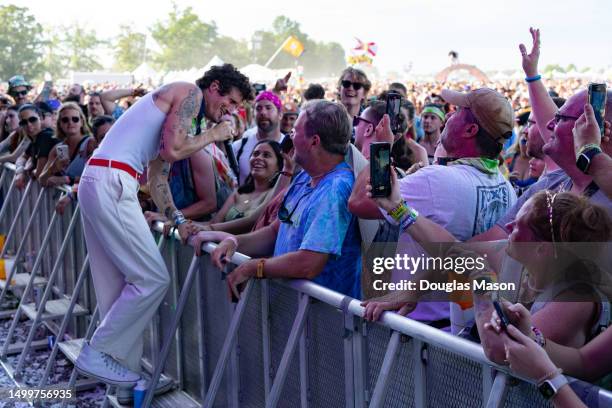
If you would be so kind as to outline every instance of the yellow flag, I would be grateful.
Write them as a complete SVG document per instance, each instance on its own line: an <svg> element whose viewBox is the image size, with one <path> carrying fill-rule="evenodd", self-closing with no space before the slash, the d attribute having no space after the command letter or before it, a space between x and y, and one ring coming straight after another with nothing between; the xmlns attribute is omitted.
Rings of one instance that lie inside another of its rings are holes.
<svg viewBox="0 0 612 408"><path fill-rule="evenodd" d="M304 51L304 47L302 43L296 38L292 36L290 36L283 47L283 50L288 53L297 58L301 56Z"/></svg>

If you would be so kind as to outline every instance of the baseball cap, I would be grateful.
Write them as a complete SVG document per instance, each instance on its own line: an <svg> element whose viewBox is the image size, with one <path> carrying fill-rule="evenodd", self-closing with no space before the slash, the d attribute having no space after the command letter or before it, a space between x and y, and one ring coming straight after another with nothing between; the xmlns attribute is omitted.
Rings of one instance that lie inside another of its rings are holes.
<svg viewBox="0 0 612 408"><path fill-rule="evenodd" d="M299 114L299 110L298 106L294 103L290 102L283 104L283 114L294 114L298 115Z"/></svg>
<svg viewBox="0 0 612 408"><path fill-rule="evenodd" d="M469 108L477 120L479 125L484 129L499 143L503 143L505 139L509 139L512 135L512 131L514 124L514 112L508 100L502 95L493 89L487 88L479 88L466 93L459 92L446 89L441 91L441 95L444 100L449 103L457 106Z"/></svg>

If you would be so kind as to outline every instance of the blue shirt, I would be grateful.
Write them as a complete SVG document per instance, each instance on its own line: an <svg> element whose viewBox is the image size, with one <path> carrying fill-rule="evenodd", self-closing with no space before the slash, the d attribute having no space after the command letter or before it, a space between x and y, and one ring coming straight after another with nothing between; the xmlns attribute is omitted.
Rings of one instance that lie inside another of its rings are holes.
<svg viewBox="0 0 612 408"><path fill-rule="evenodd" d="M298 174L287 192L283 202L287 210L286 214L291 216L288 222L281 222L275 245L274 256L301 250L307 250L331 255L323 270L313 281L328 288L355 298L360 299L360 273L357 267L357 263L360 257L360 246L357 219L348 211L348 202L355 178L348 163L342 162L320 180L315 188L310 187L311 177L304 171Z"/></svg>

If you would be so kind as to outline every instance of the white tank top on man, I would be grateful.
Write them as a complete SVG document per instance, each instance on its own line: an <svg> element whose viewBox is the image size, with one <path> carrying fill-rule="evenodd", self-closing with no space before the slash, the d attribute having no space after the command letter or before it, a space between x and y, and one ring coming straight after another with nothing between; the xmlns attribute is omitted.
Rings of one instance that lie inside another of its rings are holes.
<svg viewBox="0 0 612 408"><path fill-rule="evenodd" d="M111 128L100 145L93 154L93 157L122 162L129 165L135 170L142 174L147 165L159 155L160 142L162 126L167 114L163 112L155 105L151 92L143 97L126 111Z"/></svg>

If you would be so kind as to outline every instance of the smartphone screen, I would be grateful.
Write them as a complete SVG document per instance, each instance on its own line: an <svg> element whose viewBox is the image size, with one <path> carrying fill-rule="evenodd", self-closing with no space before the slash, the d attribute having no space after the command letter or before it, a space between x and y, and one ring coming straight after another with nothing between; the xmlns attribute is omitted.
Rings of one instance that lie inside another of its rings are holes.
<svg viewBox="0 0 612 408"><path fill-rule="evenodd" d="M400 130L400 124L399 117L401 106L401 100L402 98L400 94L395 92L389 92L387 95L386 113L387 113L390 119L390 124L392 132L395 133Z"/></svg>
<svg viewBox="0 0 612 408"><path fill-rule="evenodd" d="M281 149L281 151L285 153L289 153L293 147L293 143L292 138L288 135L286 135L280 145Z"/></svg>
<svg viewBox="0 0 612 408"><path fill-rule="evenodd" d="M500 321L500 325L503 330L507 330L507 325L508 327L509 322L499 302L500 301L494 300L493 303L495 309L499 317Z"/></svg>
<svg viewBox="0 0 612 408"><path fill-rule="evenodd" d="M68 159L68 146L64 144L61 144L56 147L57 152L57 156L59 160L64 160Z"/></svg>
<svg viewBox="0 0 612 408"><path fill-rule="evenodd" d="M391 180L390 151L391 147L390 144L385 142L386 143L372 143L370 146L370 174L372 189L371 193L373 197L386 197L390 195L391 189Z"/></svg>
<svg viewBox="0 0 612 408"><path fill-rule="evenodd" d="M600 129L600 134L602 138L604 134L604 120L605 116L606 96L606 83L590 83L588 89L588 99L589 103L593 108L596 120L598 124Z"/></svg>

